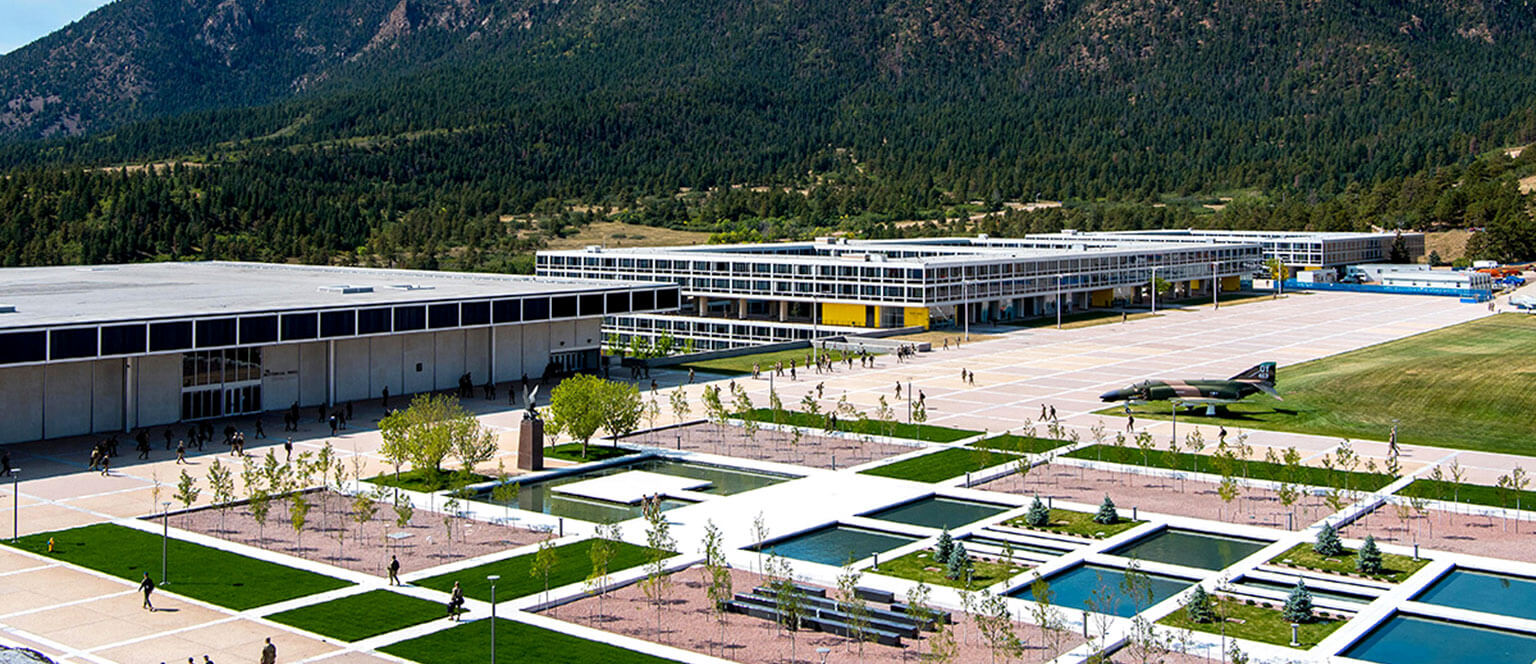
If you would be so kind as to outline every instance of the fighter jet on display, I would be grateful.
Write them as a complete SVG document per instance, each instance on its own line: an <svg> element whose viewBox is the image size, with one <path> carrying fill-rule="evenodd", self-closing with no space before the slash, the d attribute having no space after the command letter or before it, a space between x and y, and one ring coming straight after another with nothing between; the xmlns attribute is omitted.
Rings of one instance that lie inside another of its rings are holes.
<svg viewBox="0 0 1536 664"><path fill-rule="evenodd" d="M1275 363L1266 361L1228 379L1180 380L1147 379L1118 390L1103 393L1100 397L1103 402L1115 402L1122 401L1133 404L1155 401L1171 401L1177 405L1206 406L1208 414L1213 414L1217 408L1233 403L1260 391L1280 399L1275 389Z"/></svg>

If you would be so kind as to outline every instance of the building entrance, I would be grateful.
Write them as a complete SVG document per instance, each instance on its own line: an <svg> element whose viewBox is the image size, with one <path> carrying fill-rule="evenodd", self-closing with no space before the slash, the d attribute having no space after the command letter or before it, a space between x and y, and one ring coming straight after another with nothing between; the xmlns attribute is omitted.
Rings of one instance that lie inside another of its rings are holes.
<svg viewBox="0 0 1536 664"><path fill-rule="evenodd" d="M238 348L210 351L197 351L183 354L183 383L181 419L185 421L261 412L261 368L262 354L260 348Z"/></svg>

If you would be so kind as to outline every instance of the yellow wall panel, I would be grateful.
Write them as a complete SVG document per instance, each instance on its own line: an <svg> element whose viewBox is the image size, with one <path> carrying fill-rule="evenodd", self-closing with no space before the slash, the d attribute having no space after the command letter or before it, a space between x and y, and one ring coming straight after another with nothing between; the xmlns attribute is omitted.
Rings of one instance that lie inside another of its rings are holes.
<svg viewBox="0 0 1536 664"><path fill-rule="evenodd" d="M1113 301L1114 289L1103 289L1091 292L1090 306L1095 307L1110 307Z"/></svg>
<svg viewBox="0 0 1536 664"><path fill-rule="evenodd" d="M821 303L821 322L828 325L859 327L866 327L866 307L862 305L837 303Z"/></svg>
<svg viewBox="0 0 1536 664"><path fill-rule="evenodd" d="M1241 287L1241 276L1231 276L1223 277L1221 281L1221 291L1238 291Z"/></svg>
<svg viewBox="0 0 1536 664"><path fill-rule="evenodd" d="M930 322L929 315L929 310L925 307L908 307L904 309L904 327L917 327L928 328Z"/></svg>

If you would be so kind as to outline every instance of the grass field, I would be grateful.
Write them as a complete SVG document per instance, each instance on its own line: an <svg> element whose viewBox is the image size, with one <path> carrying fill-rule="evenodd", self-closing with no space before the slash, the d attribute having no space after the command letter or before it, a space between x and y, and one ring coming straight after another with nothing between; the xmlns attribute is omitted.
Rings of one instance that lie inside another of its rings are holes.
<svg viewBox="0 0 1536 664"><path fill-rule="evenodd" d="M1536 491L1525 490L1518 493L1511 489L1502 490L1495 486L1468 484L1456 485L1448 481L1440 481L1425 479L1417 479L1397 494L1406 496L1505 508L1536 509Z"/></svg>
<svg viewBox="0 0 1536 664"><path fill-rule="evenodd" d="M25 536L11 546L138 583L145 571L160 584L162 590L236 610L243 610L349 586L346 581L172 538L167 542L169 585L160 578L162 536L112 524L96 524L79 528ZM47 553L47 542L52 536L56 547L52 554Z"/></svg>
<svg viewBox="0 0 1536 664"><path fill-rule="evenodd" d="M928 584L960 588L968 586L968 590L979 590L1021 573L1027 567L1017 563L1011 565L972 558L973 568L969 585L963 579L951 580L944 575L944 565L931 559L932 550L914 552L882 563L870 571L879 574L923 582Z"/></svg>
<svg viewBox="0 0 1536 664"><path fill-rule="evenodd" d="M1097 539L1109 538L1146 522L1127 519L1122 516L1119 521L1113 524L1101 524L1093 521L1094 514L1060 509L1050 509L1050 523L1044 529L1065 534ZM1018 528L1030 528L1022 516L1007 522L1007 525Z"/></svg>
<svg viewBox="0 0 1536 664"><path fill-rule="evenodd" d="M496 662L508 664L659 664L672 661L505 619L499 618L495 622L495 640ZM487 646L490 642L491 620L477 620L421 637L389 645L379 649L383 652L423 664L483 664L488 658Z"/></svg>
<svg viewBox="0 0 1536 664"><path fill-rule="evenodd" d="M481 482L489 481L493 478L475 473L467 473L455 471L434 471L411 470L401 472L397 475L391 471L365 480L378 485L428 493Z"/></svg>
<svg viewBox="0 0 1536 664"><path fill-rule="evenodd" d="M1119 323L1123 320L1129 321L1150 318L1164 314L1138 313L1133 313L1110 310L1097 310L1070 314L1063 314L1061 318L1061 329L1076 329L1108 324ZM1057 318L1052 316L1006 322L1001 324L1013 327L1034 328L1054 328L1057 323Z"/></svg>
<svg viewBox="0 0 1536 664"><path fill-rule="evenodd" d="M352 642L409 627L447 616L445 605L384 590L374 590L368 592L266 616L270 620L340 640Z"/></svg>
<svg viewBox="0 0 1536 664"><path fill-rule="evenodd" d="M903 422L883 422L871 419L865 425L858 420L839 418L836 430L852 433L947 443L982 434L984 432L923 424L907 424ZM777 415L777 423L802 427L824 429L826 423L822 417L786 409ZM775 421L775 413L769 408L759 408L747 413L735 413L733 417L771 423Z"/></svg>
<svg viewBox="0 0 1536 664"><path fill-rule="evenodd" d="M1068 441L1057 440L1037 437L1028 437L1009 434L1001 436L997 436L972 443L968 447L990 449L1008 452L1036 454L1067 445Z"/></svg>
<svg viewBox="0 0 1536 664"><path fill-rule="evenodd" d="M484 601L490 601L490 582L485 578L489 575L501 575L497 585L497 602L543 592L546 584L543 576L534 577L531 573L536 553L523 555L417 581L414 585L450 592L455 581L460 582L465 596ZM584 580L592 570L590 550L595 538L555 547L557 559L549 575L549 589ZM610 574L643 564L647 561L648 548L617 541L609 569Z"/></svg>
<svg viewBox="0 0 1536 664"><path fill-rule="evenodd" d="M1229 408L1226 415L1185 417L1189 421L1341 437L1386 440L1394 419L1400 420L1398 438L1400 444L1448 447L1536 456L1536 447L1530 444L1531 385L1536 384L1536 363L1527 360L1536 355L1536 317L1509 312L1337 355L1278 369L1278 388L1284 402L1261 393ZM1151 404L1132 408L1138 417L1167 419L1167 404ZM1100 412L1119 414L1119 407Z"/></svg>
<svg viewBox="0 0 1536 664"><path fill-rule="evenodd" d="M1356 570L1355 549L1345 548L1339 556L1327 559L1313 551L1311 542L1304 542L1293 547L1271 560L1271 564L1283 564L1287 561L1300 567L1346 574L1354 574L1398 584L1428 564L1429 559L1421 557L1417 562L1410 557L1382 552L1383 573L1374 575L1362 575Z"/></svg>
<svg viewBox="0 0 1536 664"><path fill-rule="evenodd" d="M785 369L784 380L789 380L789 371L791 360L797 365L797 376L799 380L809 380L816 375L813 369L808 369L804 364L806 359L811 353L811 347L800 348L697 361L678 365L674 368L681 370L694 369L699 372L703 372L726 375L750 375L754 363L758 364L761 372L768 373L777 362L783 361ZM825 352L835 361L840 361L845 356L842 352L831 350Z"/></svg>
<svg viewBox="0 0 1536 664"><path fill-rule="evenodd" d="M1196 623L1188 619L1186 611L1181 608L1157 623L1180 629L1187 629L1216 634L1224 633L1229 637L1244 639L1285 646L1290 645L1291 633L1290 623L1284 620L1282 610L1247 604L1232 598L1218 597L1213 603L1216 615L1228 617L1225 622ZM1303 650L1312 647L1343 625L1347 621L1334 619L1328 620L1320 619L1315 616L1312 622L1301 624L1298 630L1298 642Z"/></svg>
<svg viewBox="0 0 1536 664"><path fill-rule="evenodd" d="M1311 466L1300 466L1293 475L1286 465L1254 460L1245 463L1238 460L1235 476L1261 480L1282 481L1311 486L1328 487L1336 486L1353 490L1375 491L1391 483L1394 478L1383 473L1372 474L1360 472L1331 471ZM1132 465L1148 465L1155 468L1167 468L1167 450L1153 449L1144 455L1140 449L1129 446L1094 445L1071 452L1064 456ZM1176 470L1220 474L1211 455L1177 453ZM1144 464L1144 459L1151 463Z"/></svg>
<svg viewBox="0 0 1536 664"><path fill-rule="evenodd" d="M584 459L581 455L581 444L578 442L544 447L544 457L581 463L585 462L600 461L629 455L640 454L636 450L593 443L588 445L587 455Z"/></svg>
<svg viewBox="0 0 1536 664"><path fill-rule="evenodd" d="M861 471L865 474L923 482L938 482L972 472L1013 461L1018 455L990 451L986 449L951 448Z"/></svg>

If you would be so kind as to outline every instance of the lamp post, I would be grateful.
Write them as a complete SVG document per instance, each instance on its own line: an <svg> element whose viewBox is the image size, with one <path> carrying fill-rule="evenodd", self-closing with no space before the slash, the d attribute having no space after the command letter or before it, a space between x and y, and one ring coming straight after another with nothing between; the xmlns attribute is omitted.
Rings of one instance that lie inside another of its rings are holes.
<svg viewBox="0 0 1536 664"><path fill-rule="evenodd" d="M168 585L168 522L168 509L171 504L171 501L162 501L162 522L163 526L162 547L162 566L161 585Z"/></svg>
<svg viewBox="0 0 1536 664"><path fill-rule="evenodd" d="M13 543L17 542L19 538L19 478L20 468L12 468L11 472L13 480Z"/></svg>
<svg viewBox="0 0 1536 664"><path fill-rule="evenodd" d="M1219 309L1219 301L1220 279L1218 272L1218 268L1219 262L1213 260L1212 265L1212 280L1213 302L1213 309Z"/></svg>
<svg viewBox="0 0 1536 664"><path fill-rule="evenodd" d="M1151 274L1149 283L1151 292L1151 314L1155 315L1156 311L1157 283L1156 273L1160 266L1154 266L1150 268Z"/></svg>
<svg viewBox="0 0 1536 664"><path fill-rule="evenodd" d="M1056 315L1057 321L1056 328L1060 331L1062 324L1062 306L1061 302L1062 288L1062 274L1058 274L1056 277Z"/></svg>
<svg viewBox="0 0 1536 664"><path fill-rule="evenodd" d="M490 604L491 613L490 628L490 664L495 664L496 643L495 638L496 604L495 594L496 582L501 577L498 575L489 575L485 578L490 582L490 595L491 599Z"/></svg>

